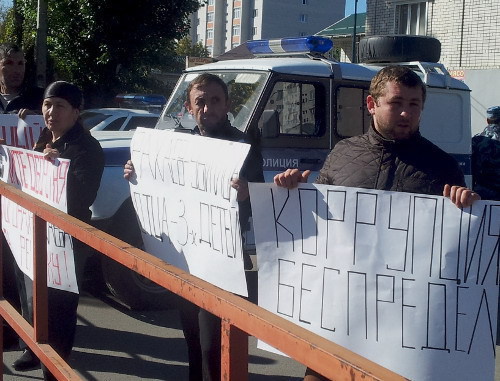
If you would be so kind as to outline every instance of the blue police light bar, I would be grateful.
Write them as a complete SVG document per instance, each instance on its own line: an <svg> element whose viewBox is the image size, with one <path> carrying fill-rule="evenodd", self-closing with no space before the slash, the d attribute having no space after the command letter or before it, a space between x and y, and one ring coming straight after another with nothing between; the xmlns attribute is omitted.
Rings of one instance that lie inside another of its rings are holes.
<svg viewBox="0 0 500 381"><path fill-rule="evenodd" d="M316 36L306 36L308 37L286 38L270 40L255 40L247 42L247 48L255 55L271 55L282 54L305 53L316 53L323 54L329 51L333 46L333 42L327 38Z"/></svg>

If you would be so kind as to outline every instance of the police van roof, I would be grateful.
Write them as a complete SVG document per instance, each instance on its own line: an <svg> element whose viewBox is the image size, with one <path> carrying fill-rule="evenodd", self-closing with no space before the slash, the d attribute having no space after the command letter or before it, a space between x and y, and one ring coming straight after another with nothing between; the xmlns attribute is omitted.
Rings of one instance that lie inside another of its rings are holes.
<svg viewBox="0 0 500 381"><path fill-rule="evenodd" d="M330 77L347 80L368 81L386 64L355 64L335 61L313 57L282 57L260 58L221 61L186 69L187 72L194 72L203 71L212 72L228 70L268 71L285 74L309 76L326 78ZM470 90L462 81L452 78L440 64L430 63L410 62L412 63L402 63L413 67L428 86L442 88L451 88L463 90ZM436 67L440 69L444 70L445 74L440 74Z"/></svg>

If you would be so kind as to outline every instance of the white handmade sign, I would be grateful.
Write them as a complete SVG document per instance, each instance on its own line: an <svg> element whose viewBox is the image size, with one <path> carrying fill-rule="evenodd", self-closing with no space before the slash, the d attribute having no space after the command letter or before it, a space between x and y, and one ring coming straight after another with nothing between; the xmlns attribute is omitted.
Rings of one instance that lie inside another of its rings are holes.
<svg viewBox="0 0 500 381"><path fill-rule="evenodd" d="M26 193L62 211L67 211L67 202L66 193L67 177L70 161L66 159L58 159L54 161L49 161L44 158L43 154L14 147L1 146L1 177L3 181L12 184ZM20 269L33 280L33 214L6 198L2 196L2 230L17 263ZM49 287L78 293L75 270L71 236L47 222L47 283Z"/></svg>
<svg viewBox="0 0 500 381"><path fill-rule="evenodd" d="M24 120L13 114L5 114L0 116L0 139L3 139L7 145L20 148L32 149L45 125L42 115L28 115Z"/></svg>
<svg viewBox="0 0 500 381"><path fill-rule="evenodd" d="M500 202L482 201L474 203L472 208L461 210L444 197L308 184L290 191L270 184L250 184L259 273L259 305L412 380L493 380L498 300L500 217Z"/></svg>
<svg viewBox="0 0 500 381"><path fill-rule="evenodd" d="M244 271L238 209L235 190L230 185L231 179L237 176L249 150L250 145L170 131L138 128L133 137L131 147L131 158L134 165L136 177L130 183L132 199L142 230L146 250L156 256L209 282L229 291L246 296L247 292Z"/></svg>

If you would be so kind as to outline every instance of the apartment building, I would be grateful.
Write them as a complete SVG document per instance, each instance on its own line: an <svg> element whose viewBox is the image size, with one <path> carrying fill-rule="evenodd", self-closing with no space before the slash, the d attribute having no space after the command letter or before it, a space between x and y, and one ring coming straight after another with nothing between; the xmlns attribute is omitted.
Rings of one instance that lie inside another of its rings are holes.
<svg viewBox="0 0 500 381"><path fill-rule="evenodd" d="M211 56L215 57L249 40L313 35L319 31L344 17L345 7L345 0L208 0L206 5L202 6L199 10L191 15L191 23L190 36L193 42L202 42L210 52Z"/></svg>
<svg viewBox="0 0 500 381"><path fill-rule="evenodd" d="M447 68L451 75L464 81L472 90L472 108L471 112L473 133L481 131L485 125L485 110L492 105L500 105L500 87L496 85L500 80L500 0L367 0L366 35L409 34L425 35L435 37L441 41L441 57L440 62Z"/></svg>

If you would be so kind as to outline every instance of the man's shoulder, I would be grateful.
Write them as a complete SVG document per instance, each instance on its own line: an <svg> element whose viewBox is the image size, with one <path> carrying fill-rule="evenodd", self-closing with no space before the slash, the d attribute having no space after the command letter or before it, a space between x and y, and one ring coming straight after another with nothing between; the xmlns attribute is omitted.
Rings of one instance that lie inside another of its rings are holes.
<svg viewBox="0 0 500 381"><path fill-rule="evenodd" d="M229 125L229 127L228 131L230 135L236 137L236 138L247 139L248 137L248 135L244 132L238 129L238 128L231 125Z"/></svg>

